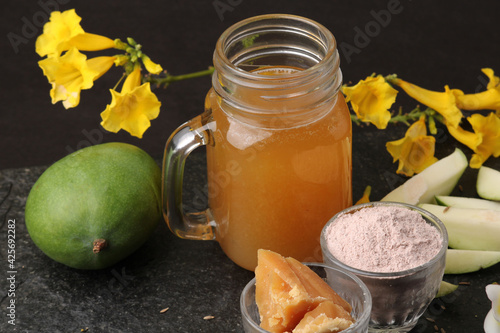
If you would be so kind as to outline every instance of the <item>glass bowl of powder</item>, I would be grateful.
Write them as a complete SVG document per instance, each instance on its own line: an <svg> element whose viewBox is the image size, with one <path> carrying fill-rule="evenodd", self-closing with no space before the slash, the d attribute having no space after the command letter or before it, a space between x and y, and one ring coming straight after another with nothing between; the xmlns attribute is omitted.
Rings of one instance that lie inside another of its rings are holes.
<svg viewBox="0 0 500 333"><path fill-rule="evenodd" d="M373 202L353 206L338 213L326 224L321 233L321 245L324 263L352 273L358 277L366 284L372 296L372 308L369 332L408 332L413 328L437 293L444 274L446 251L448 244L448 236L444 224L434 215L416 206L393 202Z"/></svg>

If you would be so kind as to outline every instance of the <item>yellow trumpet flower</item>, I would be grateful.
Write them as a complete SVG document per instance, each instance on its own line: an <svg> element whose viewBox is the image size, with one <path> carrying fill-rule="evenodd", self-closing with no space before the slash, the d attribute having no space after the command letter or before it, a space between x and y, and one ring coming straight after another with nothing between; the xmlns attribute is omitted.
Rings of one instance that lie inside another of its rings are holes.
<svg viewBox="0 0 500 333"><path fill-rule="evenodd" d="M406 133L404 138L386 143L386 148L393 158L394 162L399 161L397 172L399 174L403 174L409 177L424 170L426 168L438 160L434 157L435 147L435 138L431 136L427 136L425 117L422 117L410 126Z"/></svg>
<svg viewBox="0 0 500 333"><path fill-rule="evenodd" d="M346 97L346 101L350 102L353 110L361 121L365 122L369 122L373 124L379 129L385 129L391 117L389 109L395 101L398 92L389 84L385 80L382 75L368 77L364 80L360 80L357 84L351 87L345 86L342 88L343 92Z"/></svg>
<svg viewBox="0 0 500 333"><path fill-rule="evenodd" d="M108 71L115 61L115 57L98 57L87 60L86 56L73 47L61 57L49 57L40 61L39 64L52 87L50 94L53 104L61 101L66 109L77 106L80 100L80 90L92 88L94 81Z"/></svg>
<svg viewBox="0 0 500 333"><path fill-rule="evenodd" d="M38 37L36 41L36 52L41 56L59 56L63 52L68 50L72 47L76 47L80 51L93 51L102 50L115 47L113 40L103 36L87 33L83 29L80 25L81 18L76 13L74 9L62 12L56 11L51 13L49 22L44 25L43 34Z"/></svg>
<svg viewBox="0 0 500 333"><path fill-rule="evenodd" d="M489 79L489 82L487 86L485 91L473 94L467 94L457 97L457 106L462 109L467 110L482 110L486 109L491 110L496 110L496 114L500 116L500 78L494 75L494 71L489 68L483 68L482 71Z"/></svg>
<svg viewBox="0 0 500 333"><path fill-rule="evenodd" d="M369 198L371 194L371 186L367 185L369 186L366 186L362 196L355 204L355 205L362 204L370 202L370 198Z"/></svg>
<svg viewBox="0 0 500 333"><path fill-rule="evenodd" d="M391 80L392 82L401 88L410 96L421 103L432 109L433 109L443 116L447 125L453 127L458 127L463 116L461 111L457 106L457 97L463 95L462 90L455 89L451 89L447 86L445 86L445 91L441 92L431 91L420 87L398 78Z"/></svg>
<svg viewBox="0 0 500 333"><path fill-rule="evenodd" d="M490 112L487 117L480 114L474 114L467 118L474 132L467 131L460 127L448 127L449 132L454 138L468 147L475 152L474 153L469 164L471 168L478 168L491 156L497 157L500 156L500 117L493 112Z"/></svg>
<svg viewBox="0 0 500 333"><path fill-rule="evenodd" d="M139 138L141 138L146 129L150 127L150 120L155 119L159 114L161 104L158 100L155 94L151 91L149 82L145 83L141 85L141 70L138 65L131 74L127 76L120 93L112 89L110 90L112 95L112 101L101 114L102 121L101 124L106 130L115 133L122 129Z"/></svg>

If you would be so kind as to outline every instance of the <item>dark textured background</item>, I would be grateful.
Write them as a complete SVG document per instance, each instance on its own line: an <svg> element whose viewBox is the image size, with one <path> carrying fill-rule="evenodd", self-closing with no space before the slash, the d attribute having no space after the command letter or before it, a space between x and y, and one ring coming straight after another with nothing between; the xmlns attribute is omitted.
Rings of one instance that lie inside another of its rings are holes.
<svg viewBox="0 0 500 333"><path fill-rule="evenodd" d="M241 290L253 274L234 265L223 253L215 242L197 242L178 239L162 224L147 243L130 257L108 269L92 272L74 270L52 261L37 249L29 238L24 223L24 206L29 189L46 167L74 150L92 144L113 141L129 142L144 149L160 162L165 142L172 131L183 122L202 112L204 97L211 84L209 77L172 84L166 91L156 91L163 104L160 116L140 141L123 131L118 134L107 133L99 127L100 113L110 101L109 89L114 86L121 73L116 68L98 80L90 91L83 91L80 106L70 110L51 104L49 94L50 87L37 64L40 59L34 50L35 40L47 15L44 8L57 6L61 10L76 8L86 31L114 38L134 37L152 59L175 75L204 69L211 64L213 48L219 35L231 24L253 15L282 12L302 15L318 21L331 29L342 48L340 52L345 82L355 82L374 72L385 74L397 73L401 77L430 89L441 90L445 84L470 92L482 90L487 85L480 68L490 67L500 72L500 38L498 33L499 1L363 1L357 0L261 1L240 0L178 1L99 1L53 0L29 1L3 0L0 4L1 53L0 160L0 255L2 271L0 275L0 332L242 332L238 300ZM484 285L500 280L500 265L474 273L444 277L451 283L468 282L448 297L434 301L412 333L430 333L442 328L449 333L481 332L484 317L490 306L484 292ZM395 174L396 167L384 146L385 142L403 136L406 127L399 125L382 132L372 127L354 127L353 148L353 198L358 199L366 185L373 185L372 200L377 200L406 179ZM5 242L8 221L16 222L16 302L17 326L7 325L7 248ZM197 210L206 199L205 170L202 152L188 159L185 183L186 204ZM437 139L436 156L442 158L459 146L470 157L471 151L455 142L441 127ZM468 169L454 194L475 196L475 178L477 170ZM394 5L401 10L382 25L377 23L376 16ZM395 106L410 110L416 105L401 94ZM368 39L360 40L360 31L377 28ZM500 169L499 159L489 159L486 164ZM226 4L226 10L217 12L215 4ZM357 48L356 53L345 52L348 46ZM206 315L214 316L213 320L203 320ZM19 44L10 42L15 36Z"/></svg>
<svg viewBox="0 0 500 333"><path fill-rule="evenodd" d="M397 73L401 77L431 89L442 90L445 84L471 92L484 86L484 79L479 69L489 66L500 73L500 40L498 32L498 18L500 14L500 2L492 0L466 1L353 0L263 1L238 0L178 1L99 1L53 0L27 1L3 0L0 5L1 49L0 73L2 73L0 117L0 169L49 164L89 142L125 141L138 145L157 158L162 155L165 142L172 131L180 124L202 111L204 97L211 84L208 77L174 84L164 91L156 91L162 103L161 113L141 140L137 139L122 130L119 134L107 133L99 127L100 113L112 99L108 90L115 85L120 75L120 69L116 68L98 80L92 89L82 92L80 106L66 111L61 104L52 105L49 95L50 86L37 63L41 58L35 53L35 39L41 32L41 23L47 16L44 7L57 5L62 11L73 7L82 18L82 26L86 31L114 38L132 37L142 44L145 52L155 61L174 74L182 74L207 68L211 64L213 50L218 36L231 24L253 15L282 12L301 15L318 21L331 30L344 48L341 52L341 66L346 82L355 82L374 72L385 74ZM386 10L391 6L398 8L398 14L392 14L383 24L376 23L376 14ZM359 31L368 31L374 37L362 40ZM414 103L406 104L403 97L397 103L409 109L414 107ZM357 53L346 53L347 45L358 48ZM215 7L217 3L226 5L225 9L217 11ZM18 37L18 44L9 41L9 37Z"/></svg>

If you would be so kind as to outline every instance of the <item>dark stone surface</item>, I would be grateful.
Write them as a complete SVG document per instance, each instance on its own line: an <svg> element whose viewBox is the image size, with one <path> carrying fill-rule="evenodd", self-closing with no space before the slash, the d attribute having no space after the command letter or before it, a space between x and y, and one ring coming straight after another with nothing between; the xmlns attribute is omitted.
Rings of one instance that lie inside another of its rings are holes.
<svg viewBox="0 0 500 333"><path fill-rule="evenodd" d="M53 261L43 254L31 241L24 223L24 207L27 195L32 185L45 169L43 166L28 169L9 169L0 172L0 197L3 201L0 207L2 239L6 239L8 224L15 220L16 241L15 280L15 297L8 297L9 282L5 279L10 275L7 265L7 246L3 240L0 255L4 269L1 281L2 316L5 320L6 307L10 299L15 299L16 326L10 326L2 319L1 331L38 332L77 332L87 328L89 332L239 332L241 327L239 316L239 293L254 274L238 267L225 257L217 243L209 241L190 241L177 239L162 222L147 243L131 256L112 267L98 271L75 270ZM193 156L199 167L189 166L186 181L193 183L193 178L199 180L204 168L200 157ZM210 320L204 320L204 316L215 316ZM169 307L168 311L160 313L162 309Z"/></svg>
<svg viewBox="0 0 500 333"><path fill-rule="evenodd" d="M238 267L225 256L216 242L180 240L172 234L162 222L146 244L129 257L112 267L98 271L83 271L69 268L46 257L31 241L24 225L24 205L30 189L45 167L0 170L0 235L5 240L9 224L15 221L16 240L15 281L15 297L9 296L7 248L6 241L1 242L0 256L3 268L0 290L2 315L6 316L10 299L15 299L16 326L10 326L4 316L1 332L79 332L83 329L89 332L242 332L239 304L239 296L245 284L253 277L253 273ZM484 318L490 306L484 291L486 284L500 280L500 264L475 273L444 277L451 283L467 282L471 285L461 285L455 293L433 302L413 332L435 332L434 325L449 332L459 333L480 332ZM372 200L377 200L405 178L396 175L391 160L379 143L391 138L382 132L369 128L355 128L353 165L355 198L360 197L365 185L373 186ZM204 151L192 153L188 160L184 188L185 207L194 210L202 209L206 201ZM473 186L475 174L467 171L460 183L462 190L455 194L475 196ZM450 152L452 147L442 147L438 153L442 156ZM215 316L205 321L204 316ZM166 313L159 312L168 307Z"/></svg>

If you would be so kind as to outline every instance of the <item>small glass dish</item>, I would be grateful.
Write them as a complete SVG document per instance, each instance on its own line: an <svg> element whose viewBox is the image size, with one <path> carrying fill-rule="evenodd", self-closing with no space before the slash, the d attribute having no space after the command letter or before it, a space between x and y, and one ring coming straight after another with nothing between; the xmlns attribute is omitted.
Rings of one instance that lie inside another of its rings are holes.
<svg viewBox="0 0 500 333"><path fill-rule="evenodd" d="M413 328L436 295L444 274L446 251L448 244L448 237L445 225L435 216L427 211L415 206L396 202L371 202L350 207L336 214L324 227L320 238L323 257L324 262L331 266L347 271L361 279L369 289L372 297L372 309L368 332L408 332ZM404 208L418 212L426 222L437 229L442 239L442 243L438 253L431 259L422 265L406 270L385 273L366 271L351 267L333 256L327 245L327 234L330 228L342 214L353 214L362 209L376 206L395 207Z"/></svg>
<svg viewBox="0 0 500 333"><path fill-rule="evenodd" d="M304 263L327 282L332 287L334 291L351 304L352 308L351 316L355 319L355 323L347 329L342 331L342 333L367 333L371 310L371 296L369 291L365 284L353 274L334 268L322 263ZM246 333L270 333L260 327L260 317L255 300L255 286L256 280L254 277L245 287L241 294L240 301L240 305L242 316L243 328Z"/></svg>

